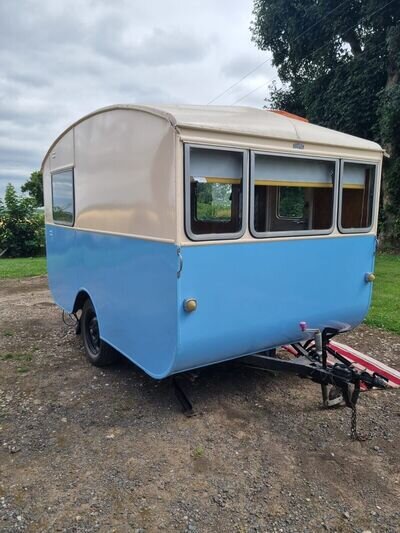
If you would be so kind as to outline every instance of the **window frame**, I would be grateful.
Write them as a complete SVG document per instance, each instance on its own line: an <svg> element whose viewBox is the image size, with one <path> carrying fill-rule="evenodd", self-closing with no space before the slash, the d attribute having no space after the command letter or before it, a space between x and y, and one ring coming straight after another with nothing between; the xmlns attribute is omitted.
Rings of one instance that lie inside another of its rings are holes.
<svg viewBox="0 0 400 533"><path fill-rule="evenodd" d="M64 226L73 227L75 223L75 216L76 212L75 208L76 204L75 191L75 180L74 167L69 167L61 168L51 172L51 188L52 210L52 219L53 223L57 225ZM68 222L56 221L54 217L54 176L64 173L70 171L71 171L72 177L72 188L73 210L73 214L72 221Z"/></svg>
<svg viewBox="0 0 400 533"><path fill-rule="evenodd" d="M378 177L380 173L380 163L373 161L363 160L345 159L341 159L340 170L340 178L338 200L338 231L343 234L366 233L370 232L374 225L376 216L375 212L376 210ZM374 186L374 190L372 198L373 205L371 211L371 223L368 227L362 228L342 228L342 203L343 195L344 173L344 167L345 163L357 164L375 167Z"/></svg>
<svg viewBox="0 0 400 533"><path fill-rule="evenodd" d="M248 212L249 161L249 150L240 148L212 145L192 143L184 143L184 204L184 223L186 235L190 240L197 241L230 240L236 240L242 237L245 233L247 228ZM190 151L192 148L199 149L224 151L229 152L238 152L242 154L242 221L242 225L240 231L232 233L219 233L197 234L192 232L191 225L192 214L191 205L190 159Z"/></svg>
<svg viewBox="0 0 400 533"><path fill-rule="evenodd" d="M276 152L253 150L250 154L250 226L250 232L252 236L259 239L266 238L291 237L295 237L319 235L328 235L333 233L337 226L338 197L339 181L340 159L333 157L314 156L312 155L287 153L283 152ZM301 230L279 231L274 231L258 232L255 228L255 160L257 155L310 160L333 162L335 166L333 193L332 221L331 228L319 230Z"/></svg>

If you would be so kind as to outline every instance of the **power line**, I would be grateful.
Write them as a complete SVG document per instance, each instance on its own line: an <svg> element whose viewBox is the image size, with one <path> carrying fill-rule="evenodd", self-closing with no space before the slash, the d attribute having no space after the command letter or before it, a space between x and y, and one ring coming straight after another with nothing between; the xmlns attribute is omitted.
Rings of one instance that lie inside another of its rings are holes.
<svg viewBox="0 0 400 533"><path fill-rule="evenodd" d="M240 98L236 100L231 104L229 105L235 105L252 94L260 89L265 86L270 84L269 80L268 82L263 83L259 86L249 92Z"/></svg>
<svg viewBox="0 0 400 533"><path fill-rule="evenodd" d="M354 28L363 20L371 17L391 4L396 0L391 0L384 5L371 13L360 19L357 23L350 27L346 29L344 33L345 33ZM263 84L245 94L245 95L234 101L231 105L235 105L266 85L267 85L271 82L264 82ZM303 58L304 59L308 58L308 57L313 55L320 50L330 43L326 43L321 46L308 55Z"/></svg>
<svg viewBox="0 0 400 533"><path fill-rule="evenodd" d="M262 62L254 68L225 90L219 94L207 103L208 105L214 102L233 88L239 84L245 79L267 63L272 61L273 58L268 58ZM296 37L293 42L294 43L309 31L324 20L349 0L345 0L329 12L321 19L320 19L310 26Z"/></svg>
<svg viewBox="0 0 400 533"><path fill-rule="evenodd" d="M268 62L272 61L272 58L268 58L268 59L264 61L257 66L246 74L236 82L229 87L207 103L207 105L210 105L233 88L239 84L245 79L264 65Z"/></svg>

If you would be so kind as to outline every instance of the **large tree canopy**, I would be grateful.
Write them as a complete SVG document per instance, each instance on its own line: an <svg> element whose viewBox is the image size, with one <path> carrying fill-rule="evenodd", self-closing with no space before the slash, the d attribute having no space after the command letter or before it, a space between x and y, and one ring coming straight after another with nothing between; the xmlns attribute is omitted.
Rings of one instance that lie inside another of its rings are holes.
<svg viewBox="0 0 400 533"><path fill-rule="evenodd" d="M21 188L22 192L28 193L30 197L34 200L36 206L40 207L44 205L43 189L43 179L41 171L35 171L31 173L31 174L29 179L23 184Z"/></svg>
<svg viewBox="0 0 400 533"><path fill-rule="evenodd" d="M13 185L8 183L5 193L4 201L0 200L0 256L6 254L10 257L25 257L44 253L44 215L38 212L33 199L18 195Z"/></svg>
<svg viewBox="0 0 400 533"><path fill-rule="evenodd" d="M253 38L260 49L272 51L274 63L277 67L282 87L272 86L270 99L272 107L279 108L306 116L313 122L348 133L375 140L383 144L392 156L385 170L385 181L384 200L386 220L386 237L400 239L400 130L399 126L400 110L400 0L254 0Z"/></svg>

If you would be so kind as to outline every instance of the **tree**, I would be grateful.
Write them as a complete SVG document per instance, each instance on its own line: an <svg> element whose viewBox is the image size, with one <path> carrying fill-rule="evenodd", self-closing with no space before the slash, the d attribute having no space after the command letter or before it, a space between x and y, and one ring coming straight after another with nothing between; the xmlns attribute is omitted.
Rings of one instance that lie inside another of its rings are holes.
<svg viewBox="0 0 400 533"><path fill-rule="evenodd" d="M305 116L312 122L382 143L391 155L391 160L386 163L383 195L385 234L387 238L400 240L400 138L398 124L400 109L400 2L396 0L302 0L254 0L254 20L252 26L253 39L261 50L271 50L282 86L272 86L270 101L273 108L279 108Z"/></svg>
<svg viewBox="0 0 400 533"><path fill-rule="evenodd" d="M36 255L44 252L44 217L42 213L38 213L32 198L28 198L18 195L13 185L8 183L5 194L4 201L0 200L0 254L6 253L10 257L20 257Z"/></svg>
<svg viewBox="0 0 400 533"><path fill-rule="evenodd" d="M389 32L388 38L389 62L389 69L388 81L384 91L380 108L380 131L383 142L391 155L391 159L386 163L383 193L384 215L384 223L386 228L386 233L389 233L388 228L391 228L391 235L399 239L400 233L400 118L400 82L399 78L400 66L400 24Z"/></svg>
<svg viewBox="0 0 400 533"><path fill-rule="evenodd" d="M31 173L30 177L27 181L21 188L22 192L28 193L33 199L37 207L41 207L44 205L43 188L43 182L42 173L39 171L35 171Z"/></svg>

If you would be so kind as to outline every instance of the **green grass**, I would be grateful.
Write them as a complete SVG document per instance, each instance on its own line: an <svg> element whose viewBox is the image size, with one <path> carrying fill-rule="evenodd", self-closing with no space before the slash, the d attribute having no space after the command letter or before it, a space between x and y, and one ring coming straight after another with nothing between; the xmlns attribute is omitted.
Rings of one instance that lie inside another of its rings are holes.
<svg viewBox="0 0 400 533"><path fill-rule="evenodd" d="M379 327L400 334L400 255L379 254L377 258L375 269L376 279L374 282L373 296L370 311L365 322L369 325Z"/></svg>
<svg viewBox="0 0 400 533"><path fill-rule="evenodd" d="M23 353L19 352L13 353L10 352L6 353L0 354L0 362L13 362L17 363L16 371L20 374L25 374L29 372L30 368L28 365L33 359L32 353L28 353L24 352Z"/></svg>
<svg viewBox="0 0 400 533"><path fill-rule="evenodd" d="M193 453L193 457L196 459L200 459L199 458L203 457L205 451L203 447L200 445L199 445L194 449Z"/></svg>
<svg viewBox="0 0 400 533"><path fill-rule="evenodd" d="M30 362L32 359L32 354L28 353L6 353L4 354L0 354L0 361L8 361L12 360L17 361L23 361Z"/></svg>
<svg viewBox="0 0 400 533"><path fill-rule="evenodd" d="M18 373L25 373L29 372L29 368L25 367L18 367L17 370Z"/></svg>
<svg viewBox="0 0 400 533"><path fill-rule="evenodd" d="M0 258L0 279L29 277L34 276L42 275L46 274L46 257L36 257L34 258L17 258L13 259L9 258Z"/></svg>

